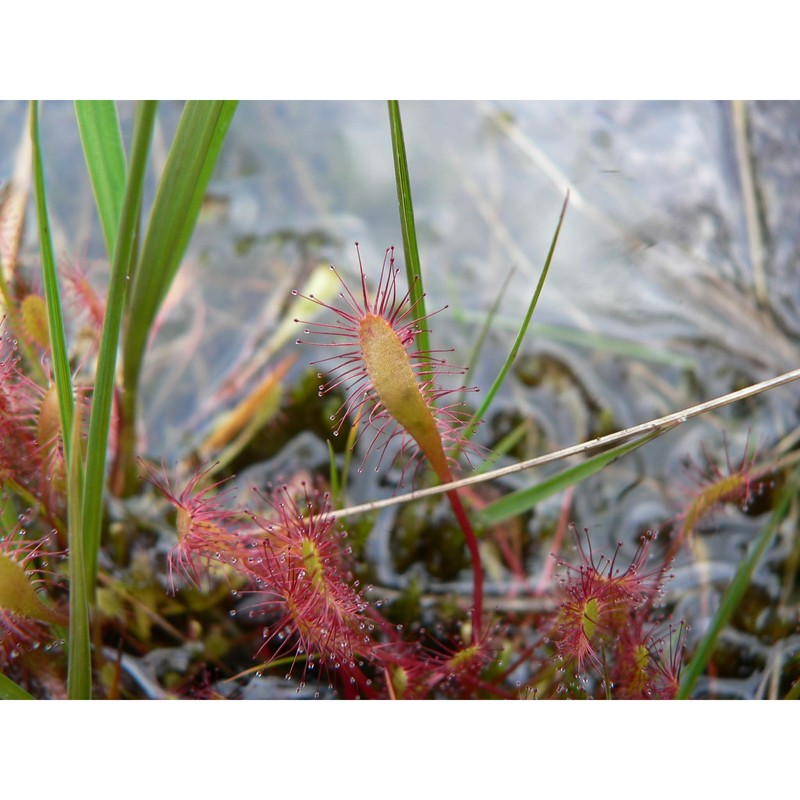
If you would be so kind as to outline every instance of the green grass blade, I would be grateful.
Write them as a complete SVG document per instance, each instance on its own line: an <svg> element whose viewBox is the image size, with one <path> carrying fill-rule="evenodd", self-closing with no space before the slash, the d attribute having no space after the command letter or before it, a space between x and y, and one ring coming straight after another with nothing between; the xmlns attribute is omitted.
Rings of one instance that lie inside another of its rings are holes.
<svg viewBox="0 0 800 800"><path fill-rule="evenodd" d="M74 407L72 380L68 357L57 271L52 244L47 206L43 163L39 132L39 116L38 101L32 101L30 107L30 116L33 157L34 185L38 220L39 240L53 368L58 399L65 454L69 458L69 446L68 437L71 430Z"/></svg>
<svg viewBox="0 0 800 800"><path fill-rule="evenodd" d="M388 107L395 172L407 278L411 301L415 306L417 317L425 317L425 307L422 274L418 248L407 160L398 100L388 102ZM427 331L423 330L418 337L420 351L429 350L429 339Z"/></svg>
<svg viewBox="0 0 800 800"><path fill-rule="evenodd" d="M465 435L468 439L473 435L478 423L484 418L500 387L503 383L518 353L527 331L545 282L554 253L566 211L570 193L567 193L552 240L550 248L536 288L532 297L526 314L511 350L495 380L485 396L479 408L465 429Z"/></svg>
<svg viewBox="0 0 800 800"><path fill-rule="evenodd" d="M548 497L584 480L598 472L612 462L662 434L664 430L660 430L597 455L575 466L568 468L537 484L511 493L487 506L478 513L481 522L489 525L501 522L511 517L527 512L534 506Z"/></svg>
<svg viewBox="0 0 800 800"><path fill-rule="evenodd" d="M71 448L68 463L68 537L69 559L69 618L67 688L68 699L91 699L92 681L91 639L89 606L90 586L87 581L86 551L82 515L83 476L80 414L75 415L73 429L70 433Z"/></svg>
<svg viewBox="0 0 800 800"><path fill-rule="evenodd" d="M507 289L514 272L512 268L508 273L484 319L480 329L468 361L467 374L471 374L475 369L478 363L487 338L492 328L498 313L502 299ZM464 402L466 390L460 394L460 402Z"/></svg>
<svg viewBox="0 0 800 800"><path fill-rule="evenodd" d="M124 345L125 388L135 395L144 352L152 323L179 267L198 216L203 198L236 107L234 101L191 101L186 103L158 187L147 230L132 279L132 290L129 302Z"/></svg>
<svg viewBox="0 0 800 800"><path fill-rule="evenodd" d="M34 697L8 677L0 672L0 700L31 700L35 699Z"/></svg>
<svg viewBox="0 0 800 800"><path fill-rule="evenodd" d="M84 491L82 509L87 574L86 578L90 594L94 594L94 589L101 530L106 453L115 381L117 352L123 313L128 271L134 247L142 197L147 160L158 102L148 101L142 104L137 115L133 138L130 173L125 194L116 248L112 265L91 410Z"/></svg>
<svg viewBox="0 0 800 800"><path fill-rule="evenodd" d="M696 683L712 656L720 634L741 601L751 581L753 573L773 540L788 510L791 500L796 497L800 486L800 473L795 472L780 494L774 509L764 528L753 543L720 601L720 605L704 637L690 662L682 672L680 688L677 694L677 699L688 699Z"/></svg>
<svg viewBox="0 0 800 800"><path fill-rule="evenodd" d="M75 111L86 162L110 261L113 258L122 210L126 181L126 159L116 104L112 101L75 101Z"/></svg>

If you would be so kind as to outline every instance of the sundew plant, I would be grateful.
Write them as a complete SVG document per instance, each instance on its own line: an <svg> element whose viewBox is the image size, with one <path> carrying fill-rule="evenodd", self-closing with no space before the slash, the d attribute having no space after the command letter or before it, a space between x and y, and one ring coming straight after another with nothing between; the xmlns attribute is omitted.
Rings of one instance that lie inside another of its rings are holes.
<svg viewBox="0 0 800 800"><path fill-rule="evenodd" d="M800 695L797 634L797 419L774 399L793 391L791 298L770 291L780 255L761 246L773 210L755 189L761 108L732 104L750 245L751 277L727 281L674 276L670 260L640 235L592 205L584 186L560 173L510 112L478 106L489 166L506 146L531 163L557 187L531 214L548 230L540 252L525 252L514 241L491 183L478 187L455 168L507 269L499 277L492 266L437 263L428 191L424 213L414 211L417 175L406 151L414 133L405 136L398 102L382 106L393 238L354 237L346 214L363 203L339 171L336 213L325 224L293 227L278 221L292 190L268 180L265 202L277 218L232 237L236 253L280 261L280 271L227 274L213 230L242 226L224 200L226 175L248 174L248 144L285 148L299 185L326 204L304 166L304 144L281 129L294 108L272 115L269 104L77 102L57 116L80 139L84 224L103 235L98 257L70 252L57 209L69 187L48 167L59 140L44 124L49 104L30 103L0 209L0 697L19 698L674 699ZM720 368L705 382L682 344L700 334L686 325L660 351L644 332L636 342L572 302L558 273L574 255L569 229L591 223L624 241L658 279L678 281L710 348L742 356L734 376ZM638 401L659 413L634 417L624 402L631 376L645 389ZM549 292L572 327L538 319ZM580 407L584 436L564 436L565 409ZM441 162L454 158L444 142L425 140ZM746 666L774 644L779 657L765 658L756 674ZM536 264L534 277L515 282L513 267ZM570 346L583 354L568 366L557 354ZM647 406L643 395L656 392L667 405ZM505 306L512 285L521 303Z"/></svg>

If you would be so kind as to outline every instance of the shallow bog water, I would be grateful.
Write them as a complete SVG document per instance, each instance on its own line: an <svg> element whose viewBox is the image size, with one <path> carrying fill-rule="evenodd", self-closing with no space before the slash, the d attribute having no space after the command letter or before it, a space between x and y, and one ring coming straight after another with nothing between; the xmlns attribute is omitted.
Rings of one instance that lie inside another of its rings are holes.
<svg viewBox="0 0 800 800"><path fill-rule="evenodd" d="M548 281L514 370L479 434L487 446L526 421L529 427L512 457L527 458L665 414L797 367L800 292L798 288L798 195L800 104L748 103L742 129L739 107L727 103L421 102L401 104L428 307L450 306L431 321L434 346L455 349L452 361L466 364L480 327L507 279L484 349L469 378L485 391L515 337L546 255L567 189L571 198ZM402 252L386 105L367 102L247 102L238 108L199 224L147 358L141 438L147 455L173 462L196 447L228 378L270 348L273 361L291 352L298 356L289 381L300 382L310 356L294 347L292 332L280 338L293 288L301 288L318 265L331 262L351 281L358 273L354 242L359 241L368 272L377 272L386 246L396 245L400 265ZM589 529L598 548L612 548L618 539L629 555L643 530L668 527L697 483L684 460L702 461L702 450L738 463L749 441L765 452L798 429L798 388L791 386L685 424L579 486L572 499L571 518ZM735 697L763 694L776 660L793 658L799 644L793 626L772 626L769 619L797 614L796 580L786 572L797 546L796 529L788 522L755 582L755 622L739 620L729 631L733 667L711 688ZM102 286L105 260L70 104L44 104L42 129L57 256L79 263ZM684 552L676 563L668 598L692 624L691 641L701 635L725 584L765 516L728 508L706 526L703 557ZM526 519L526 570L538 576L550 556L548 536L564 500L554 497ZM25 105L0 103L0 180L8 181L25 121ZM324 466L327 451L322 432L283 444L265 471L275 473L311 459ZM162 159L181 107L164 102L154 146L154 163ZM403 586L409 572L389 559L392 544L376 542L385 583ZM393 491L366 474L350 483L353 503ZM521 488L548 471L505 479L503 488ZM132 108L122 105L123 126L129 138ZM491 587L501 595L508 576L499 572ZM35 251L35 231L27 226L27 252Z"/></svg>

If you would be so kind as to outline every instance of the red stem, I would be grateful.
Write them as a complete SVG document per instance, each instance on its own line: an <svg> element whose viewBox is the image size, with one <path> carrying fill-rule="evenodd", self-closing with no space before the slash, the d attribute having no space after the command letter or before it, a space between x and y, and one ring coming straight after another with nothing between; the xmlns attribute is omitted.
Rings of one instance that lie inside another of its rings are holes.
<svg viewBox="0 0 800 800"><path fill-rule="evenodd" d="M477 537L473 530L466 511L456 490L450 490L447 495L459 524L462 529L472 559L473 577L472 639L472 645L478 645L481 637L482 621L483 589L483 577Z"/></svg>

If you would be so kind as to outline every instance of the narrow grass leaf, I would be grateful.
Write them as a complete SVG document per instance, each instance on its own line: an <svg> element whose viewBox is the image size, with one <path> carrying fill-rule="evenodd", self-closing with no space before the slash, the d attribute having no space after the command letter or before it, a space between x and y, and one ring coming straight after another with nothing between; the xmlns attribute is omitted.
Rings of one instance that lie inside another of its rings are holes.
<svg viewBox="0 0 800 800"><path fill-rule="evenodd" d="M495 524L528 511L538 503L553 495L592 476L614 461L662 434L661 430L599 454L575 466L568 468L545 480L532 486L511 493L487 506L478 513L482 522L488 525Z"/></svg>
<svg viewBox="0 0 800 800"><path fill-rule="evenodd" d="M70 436L71 445L68 463L68 487L67 492L68 514L69 582L69 615L67 693L68 699L91 699L92 681L92 669L89 600L90 591L87 579L86 549L82 518L83 477L80 415L76 414Z"/></svg>
<svg viewBox="0 0 800 800"><path fill-rule="evenodd" d="M132 292L129 298L124 347L125 389L135 394L145 348L153 321L179 267L198 216L203 198L237 104L231 101L191 101L186 103L159 182L147 229L132 279Z"/></svg>
<svg viewBox="0 0 800 800"><path fill-rule="evenodd" d="M86 578L89 591L93 597L102 517L105 466L113 395L115 387L116 363L129 267L136 237L137 222L140 210L148 154L155 118L157 102L147 101L140 106L134 129L130 173L126 188L117 242L112 265L96 373L90 420L86 470L82 510L86 565L87 569Z"/></svg>
<svg viewBox="0 0 800 800"><path fill-rule="evenodd" d="M554 253L569 200L569 193L567 193L558 221L547 257L526 314L511 350L495 380L485 395L482 403L465 430L465 435L468 439L473 435L480 420L484 418L489 409L515 360L526 334L545 282Z"/></svg>
<svg viewBox="0 0 800 800"><path fill-rule="evenodd" d="M72 381L67 351L62 308L56 265L53 250L47 206L43 163L39 131L39 109L37 101L32 101L30 107L30 120L33 155L34 185L37 211L39 240L53 368L59 405L61 428L64 433L65 456L69 457L68 433L72 428L74 405Z"/></svg>
<svg viewBox="0 0 800 800"><path fill-rule="evenodd" d="M422 273L417 241L409 174L399 105L398 101L388 101L388 107L398 200L405 259L406 271L411 302L415 309L415 315L420 318L425 316L425 306ZM429 350L429 339L427 331L423 329L417 338L421 351Z"/></svg>
<svg viewBox="0 0 800 800"><path fill-rule="evenodd" d="M677 699L689 699L696 683L712 656L721 632L739 605L751 581L753 573L774 539L780 525L787 513L790 503L797 495L800 485L800 472L795 472L782 490L771 516L756 540L752 544L740 565L731 583L720 600L720 604L708 628L693 657L682 673Z"/></svg>
<svg viewBox="0 0 800 800"><path fill-rule="evenodd" d="M492 305L487 313L474 344L468 363L467 374L472 373L477 365L485 344L486 339L493 326L499 310L500 304L514 273L512 268L508 273ZM461 402L463 402L466 392L462 392L461 397Z"/></svg>
<svg viewBox="0 0 800 800"><path fill-rule="evenodd" d="M0 700L33 700L35 698L12 680L2 673L0 673Z"/></svg>
<svg viewBox="0 0 800 800"><path fill-rule="evenodd" d="M116 104L112 101L75 101L75 109L82 145L109 258L113 260L123 204L127 173L126 159Z"/></svg>

